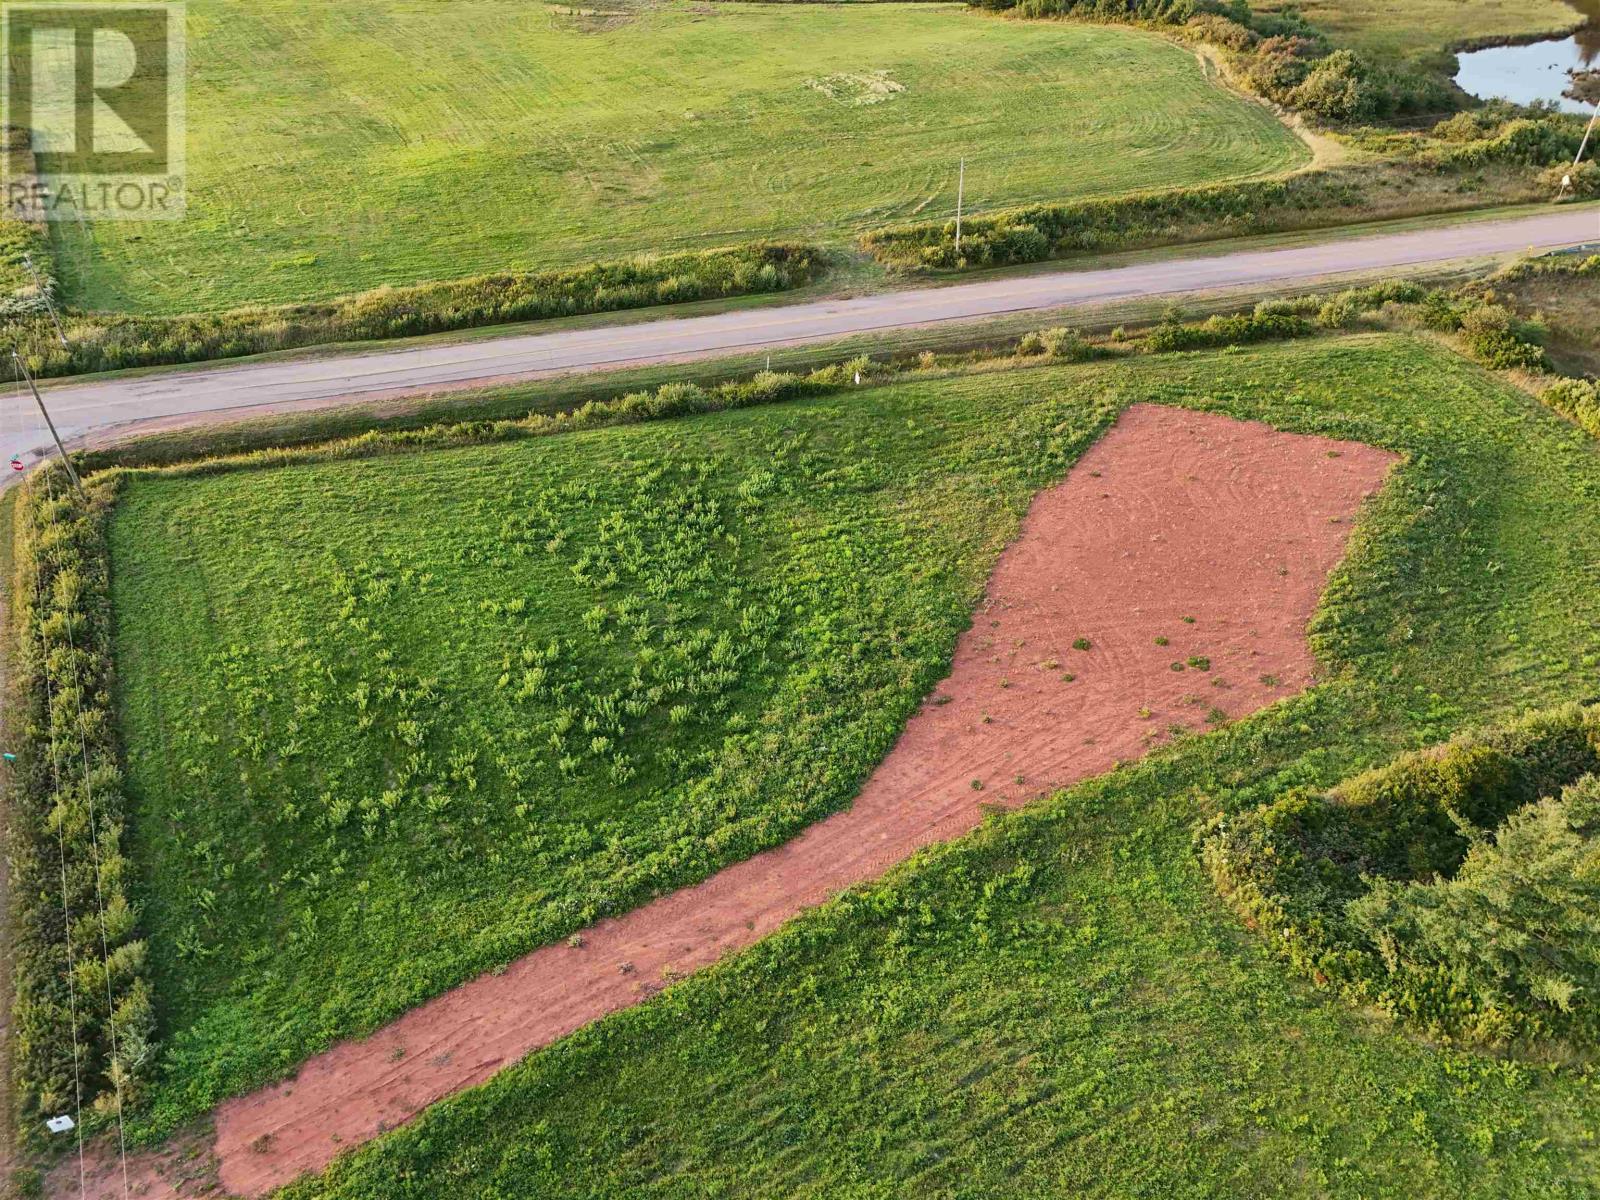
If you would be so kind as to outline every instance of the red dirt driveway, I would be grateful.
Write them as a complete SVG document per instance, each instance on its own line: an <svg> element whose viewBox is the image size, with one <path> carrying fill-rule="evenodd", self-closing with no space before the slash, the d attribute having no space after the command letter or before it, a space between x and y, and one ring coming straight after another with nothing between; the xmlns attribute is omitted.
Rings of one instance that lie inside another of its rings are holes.
<svg viewBox="0 0 1600 1200"><path fill-rule="evenodd" d="M1057 487L1038 495L1015 542L1002 554L971 628L961 637L950 675L913 719L851 808L819 822L788 843L586 931L582 947L551 945L424 1004L367 1039L342 1044L308 1061L293 1079L223 1104L216 1112L215 1158L179 1165L172 1154L130 1160L136 1196L198 1195L211 1178L235 1196L263 1196L605 1014L643 1001L668 977L694 971L762 938L805 908L885 872L923 846L956 838L980 824L983 804L1025 802L1140 756L1182 727L1243 716L1315 682L1305 627L1343 547L1357 508L1379 485L1396 458L1364 445L1277 432L1264 425L1172 407L1132 406ZM89 1194L109 1199L123 1194L116 1161L96 1154ZM79 1195L76 1158L52 1178L52 1196Z"/></svg>

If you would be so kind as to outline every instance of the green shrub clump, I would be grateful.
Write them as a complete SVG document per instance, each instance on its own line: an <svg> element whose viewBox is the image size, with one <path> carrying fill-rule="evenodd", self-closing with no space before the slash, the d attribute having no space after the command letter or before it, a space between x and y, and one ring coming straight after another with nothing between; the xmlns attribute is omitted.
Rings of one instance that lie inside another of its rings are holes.
<svg viewBox="0 0 1600 1200"><path fill-rule="evenodd" d="M1421 1011L1459 1014L1473 1031L1497 1040L1523 1033L1566 1032L1591 1040L1597 1028L1592 998L1600 993L1600 776L1586 775L1557 796L1541 799L1513 812L1492 836L1475 838L1454 878L1429 884L1376 878L1369 893L1348 906L1350 921L1377 947L1390 978L1405 980Z"/></svg>
<svg viewBox="0 0 1600 1200"><path fill-rule="evenodd" d="M9 798L13 976L12 1091L20 1128L33 1133L44 1117L82 1112L87 1123L138 1101L153 1065L155 1020L145 952L130 894L130 870L123 846L123 784L111 710L110 616L103 539L115 485L93 487L85 504L54 467L25 484L17 506L15 600L18 632L13 659L18 738Z"/></svg>
<svg viewBox="0 0 1600 1200"><path fill-rule="evenodd" d="M1541 402L1571 420L1591 435L1600 437L1600 385L1592 380L1565 378L1545 389L1540 395Z"/></svg>
<svg viewBox="0 0 1600 1200"><path fill-rule="evenodd" d="M1473 296L1454 296L1441 292L1431 292L1424 298L1419 310L1423 324L1438 331L1459 334L1469 354L1478 361L1494 369L1519 369L1540 372L1549 371L1549 360L1540 342L1545 332L1538 323L1520 320L1508 307Z"/></svg>
<svg viewBox="0 0 1600 1200"><path fill-rule="evenodd" d="M1245 814L1218 817L1201 832L1200 855L1220 892L1296 969L1362 1004L1374 1005L1437 1035L1497 1043L1520 1038L1556 1037L1581 1044L1600 1041L1600 1006L1590 1001L1600 980L1592 932L1600 864L1596 804L1600 800L1600 708L1569 705L1399 759L1323 794L1297 790Z"/></svg>
<svg viewBox="0 0 1600 1200"><path fill-rule="evenodd" d="M1093 349L1085 339L1074 329L1058 327L1028 333L1018 343L1017 353L1024 357L1044 357L1071 362L1087 361L1093 354Z"/></svg>
<svg viewBox="0 0 1600 1200"><path fill-rule="evenodd" d="M1299 316L1269 312L1212 316L1198 325L1168 322L1152 330L1147 339L1147 347L1154 352L1165 352L1214 348L1301 336L1313 331L1312 323Z"/></svg>
<svg viewBox="0 0 1600 1200"><path fill-rule="evenodd" d="M1391 304L1410 305L1421 303L1428 297L1429 290L1420 284L1409 281L1389 281L1373 285L1345 290L1331 297L1314 294L1259 302L1254 310L1257 316L1299 316L1313 318L1319 326L1331 329L1346 329L1355 324L1362 316Z"/></svg>

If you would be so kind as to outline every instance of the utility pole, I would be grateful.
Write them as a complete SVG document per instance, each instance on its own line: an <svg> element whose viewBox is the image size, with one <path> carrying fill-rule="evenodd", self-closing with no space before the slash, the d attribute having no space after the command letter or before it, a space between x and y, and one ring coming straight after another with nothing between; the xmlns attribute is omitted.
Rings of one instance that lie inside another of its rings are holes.
<svg viewBox="0 0 1600 1200"><path fill-rule="evenodd" d="M958 179L958 195L956 217L955 240L955 252L959 255L961 243L962 213L964 194L964 155L960 160Z"/></svg>
<svg viewBox="0 0 1600 1200"><path fill-rule="evenodd" d="M69 458L56 428L39 391L20 354L13 348L12 357L20 378L26 382L40 411L44 418L57 448L62 462L80 498L87 503L88 499L79 476Z"/></svg>
<svg viewBox="0 0 1600 1200"><path fill-rule="evenodd" d="M1587 126L1572 167L1576 170L1581 163L1586 150L1597 123L1600 122L1600 101L1596 101L1595 112ZM1572 186L1570 173L1563 178L1561 190L1562 196Z"/></svg>

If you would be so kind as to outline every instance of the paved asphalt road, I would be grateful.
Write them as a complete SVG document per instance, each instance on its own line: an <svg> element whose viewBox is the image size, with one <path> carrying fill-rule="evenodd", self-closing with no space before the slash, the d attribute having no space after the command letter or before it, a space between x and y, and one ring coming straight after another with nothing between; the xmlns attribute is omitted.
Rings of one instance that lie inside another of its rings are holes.
<svg viewBox="0 0 1600 1200"><path fill-rule="evenodd" d="M516 333L457 344L404 345L304 359L284 359L62 384L49 389L47 399L64 438L71 440L135 422L249 408L280 408L434 390L586 368L710 357L745 350L830 340L852 334L1130 298L1266 284L1524 250L1553 248L1600 240L1600 207L1588 204L1524 218L1481 221L1401 233L1338 239L1312 245L1141 264L1102 270L1075 270L637 324L570 331ZM35 416L22 439L32 446L46 437Z"/></svg>

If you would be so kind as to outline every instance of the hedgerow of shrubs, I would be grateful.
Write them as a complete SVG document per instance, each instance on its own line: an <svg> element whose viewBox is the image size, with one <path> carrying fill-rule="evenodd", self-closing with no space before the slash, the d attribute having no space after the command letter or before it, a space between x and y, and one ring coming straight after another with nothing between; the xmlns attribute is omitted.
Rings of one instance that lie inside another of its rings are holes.
<svg viewBox="0 0 1600 1200"><path fill-rule="evenodd" d="M1201 831L1200 856L1223 897L1293 968L1359 1004L1375 1006L1437 1035L1490 1043L1547 1038L1592 1045L1600 1036L1600 943L1594 939L1600 882L1600 708L1568 705L1410 755L1323 793L1296 790L1244 814L1219 816Z"/></svg>
<svg viewBox="0 0 1600 1200"><path fill-rule="evenodd" d="M7 332L18 343L36 375L49 376L210 360L330 343L412 336L506 323L786 290L812 280L824 270L823 253L810 246L754 243L735 247L629 259L558 270L499 274L399 288L385 288L329 301L173 317L73 313L66 319L70 345L62 347L47 316L14 318ZM0 243L0 265L5 261L5 246ZM0 229L18 224L0 220Z"/></svg>
<svg viewBox="0 0 1600 1200"><path fill-rule="evenodd" d="M1327 173L1294 176L1280 180L1214 185L1122 197L1057 204L1038 204L964 220L960 252L954 246L954 221L930 221L872 231L863 236L861 244L883 263L899 267L967 268L1039 261L1071 253L1180 240L1192 235L1194 222L1203 222L1209 235L1220 236L1260 229L1273 213L1305 212L1342 205L1359 205L1364 197L1358 178Z"/></svg>
<svg viewBox="0 0 1600 1200"><path fill-rule="evenodd" d="M18 735L10 789L9 861L14 994L11 1037L12 1092L21 1129L37 1135L44 1117L78 1114L79 1088L86 1122L116 1114L118 1103L136 1103L154 1062L154 1009L124 849L124 796L111 708L110 616L102 526L115 497L115 484L95 484L85 505L54 466L30 479L18 500L15 597L17 634L11 659Z"/></svg>
<svg viewBox="0 0 1600 1200"><path fill-rule="evenodd" d="M1080 362L1143 350L1156 353L1230 346L1313 334L1319 325L1296 314L1340 303L1365 311L1421 293L1414 284L1394 283L1347 291L1338 297L1263 303L1255 313L1213 316L1199 323L1168 320L1140 338L1114 333L1115 347L1088 340L1079 330L1057 327L1024 333L1013 349L987 349L945 357L924 351L912 365L859 356L800 374L768 370L708 387L683 382L586 403L574 409L493 420L445 421L413 429L373 430L356 436L304 446L277 446L250 451L152 462L116 451L88 451L79 457L86 470L107 471L121 466L177 474L202 474L246 464L279 465L390 453L402 449L429 449L550 435L828 395L863 384L885 383L909 370L936 370L1040 358L1058 362Z"/></svg>
<svg viewBox="0 0 1600 1200"><path fill-rule="evenodd" d="M763 370L748 378L705 387L689 382L667 383L654 390L628 393L612 399L590 401L574 409L495 420L441 422L414 429L374 430L349 438L298 447L276 447L244 453L195 458L168 465L137 468L179 475L197 475L233 469L240 465L280 465L374 456L401 450L425 450L535 437L735 409L831 394L863 383L879 382L898 373L894 365L860 356L801 374ZM83 457L83 463L98 469L112 465L116 455Z"/></svg>
<svg viewBox="0 0 1600 1200"><path fill-rule="evenodd" d="M1392 281L1343 291L1330 297L1313 294L1300 297L1262 301L1254 308L1257 315L1294 315L1314 318L1318 326L1330 329L1347 329L1365 314L1392 304L1414 304L1422 302L1428 296L1428 289L1412 281Z"/></svg>
<svg viewBox="0 0 1600 1200"><path fill-rule="evenodd" d="M1413 143L1418 161L1441 168L1478 168L1495 163L1531 167L1559 167L1574 160L1582 138L1582 125L1551 111L1539 116L1525 116L1503 105L1489 105L1483 109L1460 113L1435 125L1428 138Z"/></svg>
<svg viewBox="0 0 1600 1200"><path fill-rule="evenodd" d="M1248 314L1215 315L1198 324L1171 322L1165 323L1152 330L1146 340L1147 347L1155 353L1215 348L1261 341L1305 336L1313 331L1313 325L1303 317L1284 313L1256 312Z"/></svg>

